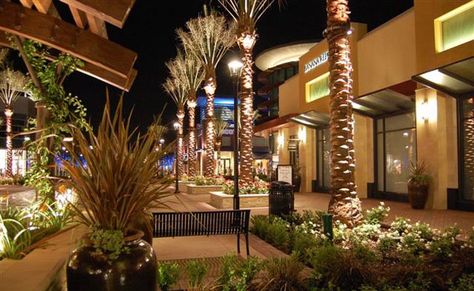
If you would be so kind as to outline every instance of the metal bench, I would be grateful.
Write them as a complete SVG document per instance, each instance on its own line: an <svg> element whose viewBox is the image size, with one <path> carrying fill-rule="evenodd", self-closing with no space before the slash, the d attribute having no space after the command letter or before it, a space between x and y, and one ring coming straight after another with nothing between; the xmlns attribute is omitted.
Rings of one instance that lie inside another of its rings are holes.
<svg viewBox="0 0 474 291"><path fill-rule="evenodd" d="M245 210L202 211L198 212L153 212L153 237L169 237L211 235L220 235L237 234L237 250L240 254L240 234L245 234L247 256L249 253L249 246L248 237L250 210Z"/></svg>

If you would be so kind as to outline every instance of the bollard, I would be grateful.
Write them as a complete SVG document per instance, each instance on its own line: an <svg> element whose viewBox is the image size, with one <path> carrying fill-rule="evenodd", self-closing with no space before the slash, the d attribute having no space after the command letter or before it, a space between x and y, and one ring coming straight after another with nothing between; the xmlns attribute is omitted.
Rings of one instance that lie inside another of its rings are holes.
<svg viewBox="0 0 474 291"><path fill-rule="evenodd" d="M323 229L325 235L332 241L333 237L333 225L332 223L333 219L333 215L328 213L326 213L322 215Z"/></svg>

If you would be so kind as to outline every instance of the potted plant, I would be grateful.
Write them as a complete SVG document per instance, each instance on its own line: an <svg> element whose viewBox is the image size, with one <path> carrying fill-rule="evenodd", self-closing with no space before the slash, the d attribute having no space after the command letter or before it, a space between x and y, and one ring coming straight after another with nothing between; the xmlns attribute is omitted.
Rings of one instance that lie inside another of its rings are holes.
<svg viewBox="0 0 474 291"><path fill-rule="evenodd" d="M157 207L163 197L168 195L165 190L169 183L156 177L157 171L156 166L161 153L155 150L155 135L148 133L141 135L136 131L129 131L131 116L124 120L122 113L122 99L118 104L115 112L112 116L108 97L101 121L96 133L90 128L84 132L76 128L72 128L73 143L64 143L72 158L63 164L71 179L70 184L75 189L77 202L72 205L76 219L90 229L84 237L80 246L73 251L67 263L67 285L69 291L82 290L155 290L157 266L155 253L151 245L142 239L144 232L151 229L150 208Z"/></svg>
<svg viewBox="0 0 474 291"><path fill-rule="evenodd" d="M417 162L415 163L411 162L411 164L408 178L408 198L412 208L417 209L424 209L428 196L429 184L431 177L427 172L426 165L422 162Z"/></svg>

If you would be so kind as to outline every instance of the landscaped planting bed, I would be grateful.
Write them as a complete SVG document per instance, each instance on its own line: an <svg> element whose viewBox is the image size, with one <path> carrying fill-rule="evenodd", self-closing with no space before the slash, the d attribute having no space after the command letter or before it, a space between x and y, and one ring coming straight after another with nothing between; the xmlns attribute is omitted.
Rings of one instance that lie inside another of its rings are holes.
<svg viewBox="0 0 474 291"><path fill-rule="evenodd" d="M240 206L241 208L264 207L268 207L268 198L269 194L243 194L239 196ZM214 191L210 193L210 204L218 209L228 209L233 207L233 200L234 196L225 193L221 191Z"/></svg>
<svg viewBox="0 0 474 291"><path fill-rule="evenodd" d="M308 211L294 214L283 219L278 217L258 216L253 217L251 232L255 234L276 247L298 258L301 262L314 269L311 285L315 290L474 290L474 229L463 235L455 225L439 232L423 222L412 223L407 219L398 217L390 224L384 224L383 219L387 216L389 209L382 204L366 212L364 222L352 229L337 221L334 224L334 235L332 241L322 232L321 213Z"/></svg>

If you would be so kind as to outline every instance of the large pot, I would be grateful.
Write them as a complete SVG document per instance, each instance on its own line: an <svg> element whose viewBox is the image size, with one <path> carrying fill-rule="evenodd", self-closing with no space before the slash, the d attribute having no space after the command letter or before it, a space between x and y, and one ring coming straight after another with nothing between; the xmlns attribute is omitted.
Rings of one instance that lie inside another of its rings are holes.
<svg viewBox="0 0 474 291"><path fill-rule="evenodd" d="M412 182L408 182L408 198L412 208L417 209L424 209L428 196L428 185L426 184L421 184Z"/></svg>
<svg viewBox="0 0 474 291"><path fill-rule="evenodd" d="M67 263L67 283L68 291L123 291L128 290L139 291L152 291L156 290L156 279L157 263L156 256L152 247L148 243L141 239L143 232L138 231L133 234L125 237L125 245L129 251L122 253L116 260L109 260L103 255L94 253L95 249L90 245L84 245L74 250L71 255Z"/></svg>

